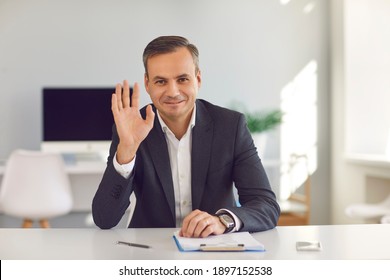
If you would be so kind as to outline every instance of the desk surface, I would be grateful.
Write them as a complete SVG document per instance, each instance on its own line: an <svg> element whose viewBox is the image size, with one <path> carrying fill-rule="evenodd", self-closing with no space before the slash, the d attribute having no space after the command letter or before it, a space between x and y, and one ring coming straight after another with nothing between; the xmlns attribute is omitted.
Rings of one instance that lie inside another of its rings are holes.
<svg viewBox="0 0 390 280"><path fill-rule="evenodd" d="M172 237L174 229L114 229L110 230L90 229L8 229L4 228L0 229L0 259L109 259L139 259L249 259L302 259L306 260L317 259L335 259L339 260L352 259L390 259L390 224L379 224L375 225L345 225L323 226L302 226L280 227L268 231L252 234L255 238L265 245L266 252L226 252L222 253L208 252L179 252ZM295 246L296 241L311 241L316 239L322 243L323 250L318 252L297 252ZM151 245L152 249L144 249L115 244L118 240Z"/></svg>

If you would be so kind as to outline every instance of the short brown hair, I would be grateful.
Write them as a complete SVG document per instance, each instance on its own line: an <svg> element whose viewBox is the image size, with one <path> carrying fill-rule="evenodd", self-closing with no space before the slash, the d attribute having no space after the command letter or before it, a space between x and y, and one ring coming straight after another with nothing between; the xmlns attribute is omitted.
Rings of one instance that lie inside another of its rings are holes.
<svg viewBox="0 0 390 280"><path fill-rule="evenodd" d="M179 48L184 47L188 49L192 56L195 66L196 74L199 70L199 52L196 46L190 43L186 38L178 36L160 36L153 40L148 44L144 50L143 55L143 62L146 74L148 74L147 63L148 59L156 55L169 53L174 52Z"/></svg>

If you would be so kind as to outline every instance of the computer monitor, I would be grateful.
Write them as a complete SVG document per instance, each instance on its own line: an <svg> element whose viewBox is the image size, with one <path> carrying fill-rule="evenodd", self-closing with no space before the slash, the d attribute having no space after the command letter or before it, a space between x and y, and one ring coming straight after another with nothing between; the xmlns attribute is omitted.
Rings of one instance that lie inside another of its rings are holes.
<svg viewBox="0 0 390 280"><path fill-rule="evenodd" d="M64 88L66 87L51 88L47 87L42 89L43 127L43 138L41 146L42 150L77 156L86 154L99 156L103 158L107 156L112 135L112 127L114 123L113 116L111 110L111 95L115 92L115 88Z"/></svg>

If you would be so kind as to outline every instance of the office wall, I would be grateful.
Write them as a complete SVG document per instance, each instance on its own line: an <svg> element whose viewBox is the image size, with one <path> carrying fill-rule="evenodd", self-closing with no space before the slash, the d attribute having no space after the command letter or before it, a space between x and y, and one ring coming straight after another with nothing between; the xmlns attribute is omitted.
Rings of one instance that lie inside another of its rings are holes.
<svg viewBox="0 0 390 280"><path fill-rule="evenodd" d="M351 154L355 153L387 156L390 160L390 112L388 108L390 103L390 81L388 73L390 73L390 2L386 0L377 0L373 1L363 0L350 0L346 2L345 19L345 31L346 95L346 153Z"/></svg>
<svg viewBox="0 0 390 280"><path fill-rule="evenodd" d="M111 86L125 79L142 82L143 72L141 57L144 46L158 35L177 34L185 36L199 46L203 83L199 97L207 99L217 104L230 106L234 103L242 102L251 110L280 107L282 90L312 61L316 61L317 77L316 89L318 110L317 126L318 165L313 178L313 223L319 224L329 222L329 131L328 112L329 108L328 79L328 4L326 0L259 1L255 0L234 1L218 0L183 1L179 0L111 1L98 1L0 0L0 129L1 133L0 158L5 160L14 148L39 149L42 131L41 118L41 90L43 86ZM278 131L271 134L265 157L272 159L280 156ZM145 105L149 100L144 90L141 101Z"/></svg>

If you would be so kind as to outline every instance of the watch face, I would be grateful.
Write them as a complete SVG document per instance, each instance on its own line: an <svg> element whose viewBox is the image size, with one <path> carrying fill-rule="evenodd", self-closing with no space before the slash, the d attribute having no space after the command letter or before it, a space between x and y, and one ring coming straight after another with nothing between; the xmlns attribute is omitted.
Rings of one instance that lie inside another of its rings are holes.
<svg viewBox="0 0 390 280"><path fill-rule="evenodd" d="M234 219L230 216L226 214L223 214L219 216L219 217L221 221L225 226L226 227L226 231L224 232L228 232L230 231L234 228L235 224Z"/></svg>
<svg viewBox="0 0 390 280"><path fill-rule="evenodd" d="M220 217L228 224L234 223L234 220L228 215L221 215Z"/></svg>

